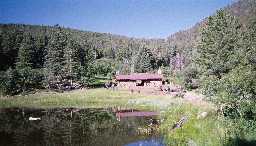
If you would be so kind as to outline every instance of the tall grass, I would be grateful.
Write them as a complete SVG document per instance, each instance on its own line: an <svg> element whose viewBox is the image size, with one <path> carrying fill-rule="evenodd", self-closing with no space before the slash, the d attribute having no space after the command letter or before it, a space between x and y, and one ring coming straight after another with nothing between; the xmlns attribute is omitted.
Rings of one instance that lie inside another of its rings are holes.
<svg viewBox="0 0 256 146"><path fill-rule="evenodd" d="M198 107L194 105L183 103L184 104L175 105L169 108L167 112L165 114L165 119L166 119L162 125L161 126L161 131L164 133L165 137L164 137L167 145L192 145L194 144L198 146L216 146L223 145L224 143L223 138L225 137L226 129L223 124L222 120L220 120L212 108L206 108ZM188 118L181 128L172 129L174 128L172 128L175 123L185 116ZM206 117L204 118L199 118L197 117L201 112L206 112L208 113Z"/></svg>
<svg viewBox="0 0 256 146"><path fill-rule="evenodd" d="M231 119L217 114L216 110L212 109L211 107L201 106L192 105L187 103L177 104L170 107L164 115L164 121L160 127L165 139L166 144L172 146L192 145L203 146L252 146L256 145L256 121L252 120L236 119ZM181 128L172 129L173 125L179 121L184 116L188 116L188 119ZM198 115L203 112L208 112L207 116L204 118L198 118Z"/></svg>
<svg viewBox="0 0 256 146"><path fill-rule="evenodd" d="M98 108L121 107L145 109L151 108L148 106L142 105L128 104L128 100L133 99L146 98L150 99L151 98L158 98L155 96L149 96L141 94L131 93L127 91L114 91L101 88L97 88L99 89L79 90L61 93L51 92L43 92L32 94L22 96L0 97L0 108L19 107L42 108L68 107L85 108Z"/></svg>

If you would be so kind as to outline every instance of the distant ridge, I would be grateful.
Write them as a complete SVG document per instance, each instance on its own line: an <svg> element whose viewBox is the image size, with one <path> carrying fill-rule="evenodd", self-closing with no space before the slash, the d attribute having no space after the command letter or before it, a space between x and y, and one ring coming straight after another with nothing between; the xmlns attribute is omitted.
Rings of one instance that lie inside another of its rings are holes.
<svg viewBox="0 0 256 146"><path fill-rule="evenodd" d="M112 34L108 33L101 33L89 31L75 29L64 27L64 31L70 34L70 37L77 41L81 45L85 47L90 47L94 49L95 53L95 59L111 59L115 60L119 53L125 53L130 52L126 55L136 54L140 48L146 48L156 61L156 66L160 66L164 64L166 66L170 65L170 53L173 52L180 53L176 56L182 56L180 61L184 62L190 55L188 51L196 47L200 38L200 30L208 19L206 18L199 22L189 29L177 32L173 34L166 38L160 39L152 39L134 38L121 35ZM29 34L36 38L40 37L43 35L50 38L56 30L55 26L36 25L16 24L0 24L0 38L2 39L2 43L0 40L0 58L1 62L0 66L0 70L7 70L10 66L13 67L16 60L21 36ZM228 10L232 14L238 17L238 18L243 25L246 26L250 20L252 16L256 15L256 0L240 0L222 9ZM131 59L123 60L126 65L130 63Z"/></svg>
<svg viewBox="0 0 256 146"><path fill-rule="evenodd" d="M180 31L173 34L168 37L167 40L171 45L175 46L180 49L189 48L195 48L198 41L200 38L200 30L205 22L206 22L207 18L206 17L203 21L199 22L189 29ZM228 11L232 14L238 18L243 25L247 25L249 23L248 22L253 15L256 15L256 0L240 0L236 2L235 2L232 4L223 8L223 9Z"/></svg>

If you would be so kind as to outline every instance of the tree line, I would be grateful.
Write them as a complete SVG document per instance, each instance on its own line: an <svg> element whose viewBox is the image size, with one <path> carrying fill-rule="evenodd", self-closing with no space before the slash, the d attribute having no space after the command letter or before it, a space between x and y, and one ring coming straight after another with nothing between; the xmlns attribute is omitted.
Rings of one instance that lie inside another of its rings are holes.
<svg viewBox="0 0 256 146"><path fill-rule="evenodd" d="M194 58L184 71L185 85L192 88L193 81L196 80L199 82L199 87L203 94L206 95L207 99L215 103L218 107L219 112L230 124L230 121L234 125L238 125L238 127L232 126L232 130L230 132L236 138L238 137L243 139L247 139L251 137L255 137L256 103L256 34L256 17L251 17L248 25L242 25L237 18L229 13L229 12L222 9L218 11L215 15L209 17L207 21L201 30L201 38L197 45L197 47ZM254 10L252 13L256 14Z"/></svg>
<svg viewBox="0 0 256 146"><path fill-rule="evenodd" d="M96 76L111 77L117 72L123 74L127 74L135 72L153 72L161 67L164 68L180 69L176 62L183 63L183 60L178 60L180 57L180 51L163 39L138 39L115 35L100 33L81 31L62 27L58 25L54 26L39 26L16 24L0 24L0 56L1 62L0 66L1 76L1 92L5 94L15 94L41 88L56 89L63 89L71 85L78 86L86 86L94 81Z"/></svg>
<svg viewBox="0 0 256 146"><path fill-rule="evenodd" d="M201 85L204 93L209 96L211 100L215 102L222 107L223 110L227 110L227 114L232 113L232 116L241 117L255 118L256 112L255 108L256 102L256 52L256 34L255 36L256 28L256 17L252 18L250 23L246 29L242 29L242 26L238 19L222 9L217 14L209 18L207 24L202 31L202 38L198 48L198 56L195 61L198 65L199 70L198 75L202 81Z"/></svg>

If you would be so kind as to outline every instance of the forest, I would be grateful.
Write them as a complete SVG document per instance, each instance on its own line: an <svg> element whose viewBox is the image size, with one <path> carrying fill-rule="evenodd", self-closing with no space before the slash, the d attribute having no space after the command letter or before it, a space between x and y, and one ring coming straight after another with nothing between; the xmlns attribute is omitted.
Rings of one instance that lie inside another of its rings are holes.
<svg viewBox="0 0 256 146"><path fill-rule="evenodd" d="M175 47L171 48L164 39L155 40L137 39L113 35L79 31L58 26L37 26L14 24L3 24L0 26L1 30L1 66L0 68L3 74L6 74L3 79L14 82L10 82L5 85L4 93L10 94L14 94L26 91L35 88L41 88L60 89L67 84L75 83L81 85L87 85L91 83L97 75L111 78L117 71L123 74L126 74L132 72L152 72L161 67L165 67L182 68L177 61L181 62L183 60L176 60L181 58Z"/></svg>
<svg viewBox="0 0 256 146"><path fill-rule="evenodd" d="M98 77L111 79L118 72L121 74L127 74L135 72L155 72L161 68L165 77L169 78L173 81L181 80L179 83L187 89L190 90L197 88L206 96L208 100L215 103L218 107L219 112L229 119L242 125L239 130L244 131L244 137L256 137L255 127L256 115L256 2L253 0L239 1L223 9L218 10L214 15L210 16L190 29L176 33L165 39L147 39L133 38L105 33L101 33L77 30L63 27L58 25L52 26L41 26L18 24L0 24L0 57L1 61L0 68L0 91L2 95L14 95L42 89L59 90L64 90L68 87L73 88L89 86L95 82Z"/></svg>

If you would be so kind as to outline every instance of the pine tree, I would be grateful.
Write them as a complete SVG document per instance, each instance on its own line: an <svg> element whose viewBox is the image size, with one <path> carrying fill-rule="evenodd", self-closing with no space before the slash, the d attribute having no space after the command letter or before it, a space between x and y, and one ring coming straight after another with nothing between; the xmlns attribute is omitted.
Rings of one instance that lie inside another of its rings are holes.
<svg viewBox="0 0 256 146"><path fill-rule="evenodd" d="M66 73L63 68L65 64L65 59L64 55L66 46L67 48L68 41L68 37L66 33L66 32L63 31L62 28L58 27L57 31L54 33L53 33L51 38L49 42L49 45L46 57L45 65L45 75L46 81L48 88L58 88L60 89L63 81L63 77L64 77Z"/></svg>
<svg viewBox="0 0 256 146"><path fill-rule="evenodd" d="M73 81L74 79L78 79L79 69L80 62L79 61L79 52L80 46L77 42L73 40L69 40L67 46L65 47L64 54L64 63L65 63L63 67L63 72L65 72L65 75L62 77L72 86Z"/></svg>
<svg viewBox="0 0 256 146"><path fill-rule="evenodd" d="M139 55L136 62L137 62L136 65L136 72L147 72L153 69L153 65L152 64L153 58L151 53L146 47L142 47L139 52L138 55Z"/></svg>
<svg viewBox="0 0 256 146"><path fill-rule="evenodd" d="M44 35L38 35L40 36L36 36L35 41L35 47L32 53L32 58L33 68L43 68L45 60L45 56L47 52L46 51L48 43L48 38Z"/></svg>
<svg viewBox="0 0 256 146"><path fill-rule="evenodd" d="M216 102L217 105L221 106L225 115L232 117L232 119L237 118L254 118L251 113L255 113L255 103L256 83L254 80L256 73L256 71L253 69L255 65L254 61L255 55L254 42L255 34L251 26L247 31L247 35L242 31L241 26L235 17L222 10L214 16L209 18L207 25L203 30L201 43L198 50L200 54L198 61L203 69L203 92L209 96L212 101Z"/></svg>
<svg viewBox="0 0 256 146"><path fill-rule="evenodd" d="M31 79L32 71L32 62L31 64L32 56L32 50L34 49L33 38L29 35L27 36L25 36L22 42L18 52L18 59L16 63L16 69L19 75L19 79L18 84L19 84L21 89L22 89L22 92L24 92L29 89L33 81L32 77Z"/></svg>
<svg viewBox="0 0 256 146"><path fill-rule="evenodd" d="M77 55L78 63L77 69L78 73L77 74L77 78L81 84L86 85L92 80L93 80L93 77L95 74L93 66L93 63L92 65L95 56L94 55L94 51L90 44L83 44L79 45L78 43L78 51Z"/></svg>
<svg viewBox="0 0 256 146"><path fill-rule="evenodd" d="M177 47L175 46L169 49L171 50L167 53L169 53L168 58L169 56L169 64L172 76L175 72L176 66L176 61L177 51Z"/></svg>
<svg viewBox="0 0 256 146"><path fill-rule="evenodd" d="M246 54L245 64L247 64L251 65L254 69L255 71L256 69L256 15L254 15L254 16L250 18L250 22L248 27L247 32L244 39L245 48L243 54ZM256 10L256 9L251 12L255 14Z"/></svg>
<svg viewBox="0 0 256 146"><path fill-rule="evenodd" d="M241 25L236 18L227 12L223 10L219 10L216 15L209 17L206 27L203 28L201 42L199 46L199 51L200 55L199 59L199 63L204 70L205 70L208 75L211 74L221 78L222 74L227 73L239 63L239 58L237 58L238 52L242 45L242 34Z"/></svg>
<svg viewBox="0 0 256 146"><path fill-rule="evenodd" d="M12 95L16 94L20 92L20 87L18 82L19 80L19 76L17 72L17 70L10 68L9 69L5 71L7 72L1 72L0 81L0 94L7 95Z"/></svg>

